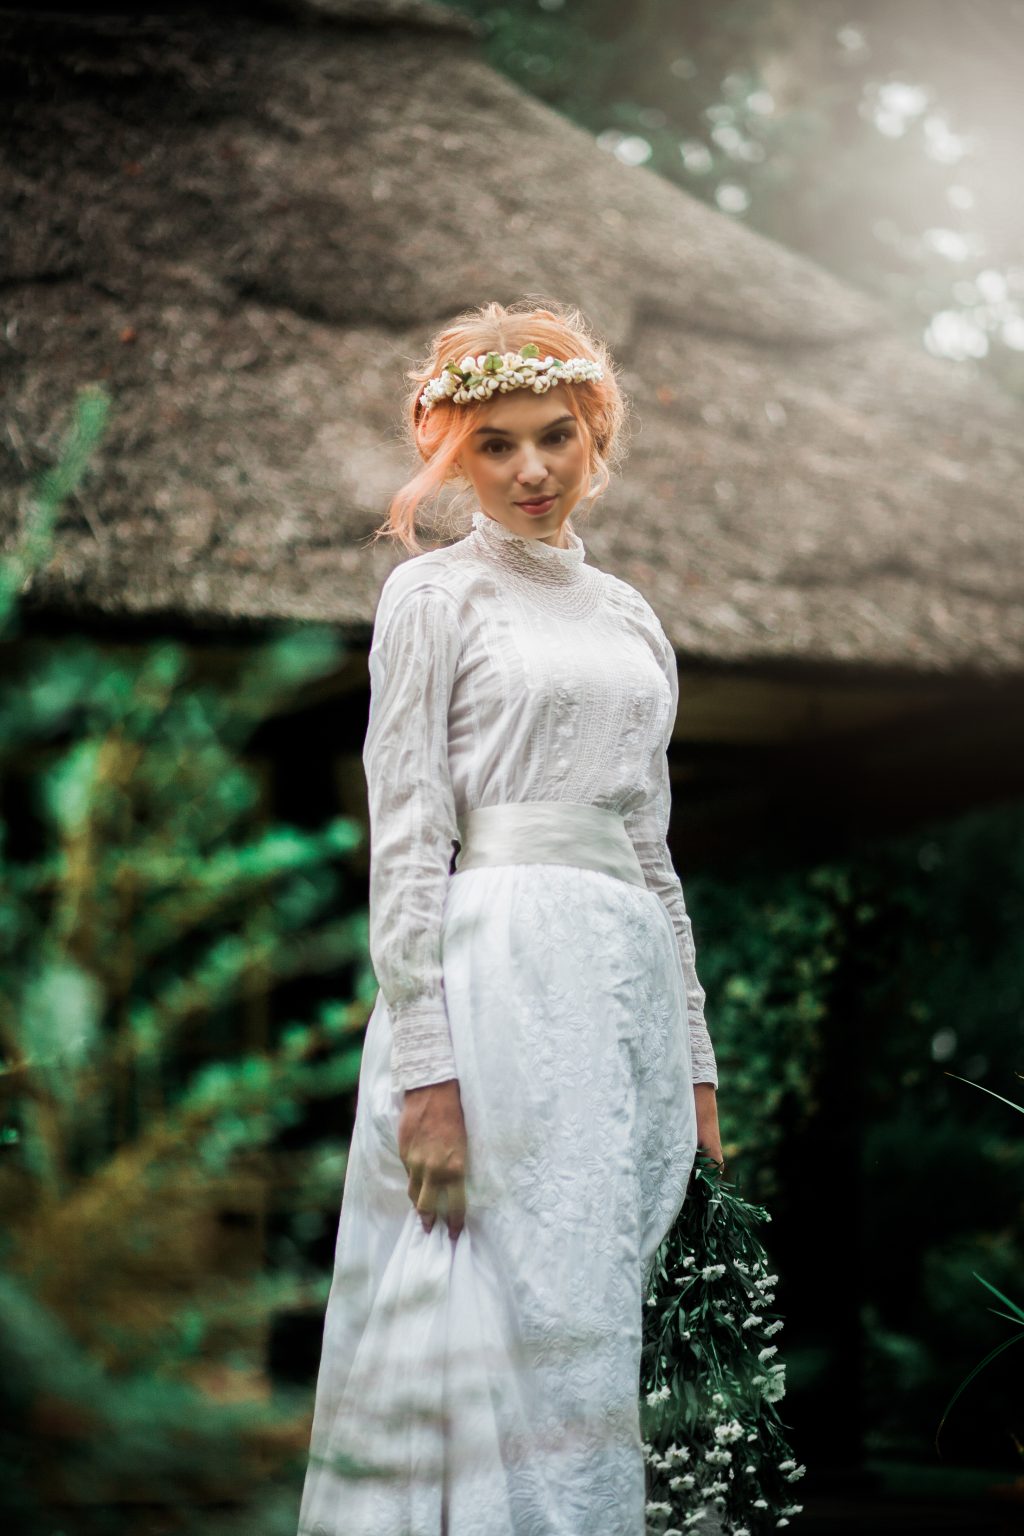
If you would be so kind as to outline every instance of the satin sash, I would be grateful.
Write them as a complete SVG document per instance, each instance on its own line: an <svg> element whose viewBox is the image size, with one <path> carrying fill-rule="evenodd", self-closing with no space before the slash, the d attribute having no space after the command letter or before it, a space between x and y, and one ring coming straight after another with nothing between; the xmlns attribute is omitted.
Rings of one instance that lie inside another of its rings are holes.
<svg viewBox="0 0 1024 1536"><path fill-rule="evenodd" d="M490 865L533 863L567 864L593 869L641 886L646 886L643 871L622 817L617 811L569 801L505 802L471 809L457 821L460 849L456 857L454 873Z"/></svg>

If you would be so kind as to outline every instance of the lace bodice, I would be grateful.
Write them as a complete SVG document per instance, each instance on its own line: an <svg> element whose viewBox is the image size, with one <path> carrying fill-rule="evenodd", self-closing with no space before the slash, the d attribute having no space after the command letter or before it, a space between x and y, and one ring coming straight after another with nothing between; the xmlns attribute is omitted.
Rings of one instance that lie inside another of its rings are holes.
<svg viewBox="0 0 1024 1536"><path fill-rule="evenodd" d="M459 816L472 807L514 801L563 800L613 809L622 814L648 883L665 905L676 935L685 978L694 1080L717 1083L717 1067L704 1016L705 995L697 977L691 924L666 840L670 809L667 751L679 699L675 656L654 611L640 593L620 579L586 563L584 542L567 523L565 549L516 534L478 508L469 534L448 546L412 557L390 572L381 589L369 658L371 705L363 755L370 811L370 948L372 964L392 1020L394 1086L407 1089L457 1076L444 1002L440 944L441 922Z"/></svg>

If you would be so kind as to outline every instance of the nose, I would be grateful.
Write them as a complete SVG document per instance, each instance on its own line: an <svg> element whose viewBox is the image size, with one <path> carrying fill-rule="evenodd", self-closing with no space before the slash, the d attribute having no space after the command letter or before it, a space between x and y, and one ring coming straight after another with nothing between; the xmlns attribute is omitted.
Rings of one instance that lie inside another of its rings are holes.
<svg viewBox="0 0 1024 1536"><path fill-rule="evenodd" d="M532 445L527 445L524 451L525 455L524 461L518 472L517 478L525 485L543 482L547 479L547 467L536 448Z"/></svg>

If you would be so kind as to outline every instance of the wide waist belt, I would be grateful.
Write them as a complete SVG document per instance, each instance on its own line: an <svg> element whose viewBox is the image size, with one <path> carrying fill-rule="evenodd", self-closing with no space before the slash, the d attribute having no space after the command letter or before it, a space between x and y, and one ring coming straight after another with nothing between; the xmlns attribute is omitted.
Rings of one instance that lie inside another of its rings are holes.
<svg viewBox="0 0 1024 1536"><path fill-rule="evenodd" d="M495 804L471 809L457 821L460 846L455 863L455 873L490 865L545 863L567 864L597 870L641 886L646 885L641 865L626 830L624 819L618 812L581 803L557 801L536 801Z"/></svg>

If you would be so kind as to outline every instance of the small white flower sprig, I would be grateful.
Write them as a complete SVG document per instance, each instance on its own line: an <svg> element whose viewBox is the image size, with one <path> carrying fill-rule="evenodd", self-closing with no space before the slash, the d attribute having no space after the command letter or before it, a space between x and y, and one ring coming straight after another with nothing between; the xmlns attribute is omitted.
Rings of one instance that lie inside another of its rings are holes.
<svg viewBox="0 0 1024 1536"><path fill-rule="evenodd" d="M539 348L530 342L517 352L490 352L476 356L467 355L457 365L453 360L446 363L441 373L428 381L419 398L420 405L428 412L436 402L447 399L459 404L489 398L495 393L525 387L542 394L559 382L599 381L605 376L601 364L581 357L562 360L549 355L541 357Z"/></svg>
<svg viewBox="0 0 1024 1536"><path fill-rule="evenodd" d="M722 1176L711 1158L699 1150L683 1210L654 1259L645 1299L641 1386L641 1423L647 1472L646 1536L688 1536L710 1513L718 1517L724 1536L762 1536L788 1526L803 1509L788 1486L807 1473L787 1444L775 1405L785 1394L785 1368L768 1338L783 1328L782 1318L767 1319L779 1275L772 1273L755 1227L772 1219L767 1209L748 1203Z"/></svg>

